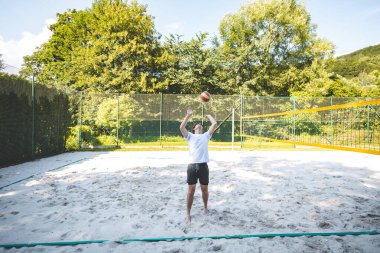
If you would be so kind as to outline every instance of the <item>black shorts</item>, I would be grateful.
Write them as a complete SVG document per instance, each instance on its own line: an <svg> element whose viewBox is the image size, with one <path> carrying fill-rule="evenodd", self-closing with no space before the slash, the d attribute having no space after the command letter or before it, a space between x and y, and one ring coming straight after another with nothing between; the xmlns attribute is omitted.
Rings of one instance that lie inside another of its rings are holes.
<svg viewBox="0 0 380 253"><path fill-rule="evenodd" d="M199 177L199 180L200 184L204 185L208 185L209 183L209 171L207 163L196 163L192 164L189 164L187 168L187 183L190 185L196 184Z"/></svg>

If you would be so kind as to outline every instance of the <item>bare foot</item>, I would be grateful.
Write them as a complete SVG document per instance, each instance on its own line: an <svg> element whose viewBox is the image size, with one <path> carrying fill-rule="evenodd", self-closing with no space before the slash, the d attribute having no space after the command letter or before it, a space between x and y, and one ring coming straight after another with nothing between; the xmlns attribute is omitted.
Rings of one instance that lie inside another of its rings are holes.
<svg viewBox="0 0 380 253"><path fill-rule="evenodd" d="M204 210L204 215L208 216L206 215L208 215L208 209L206 207Z"/></svg>
<svg viewBox="0 0 380 253"><path fill-rule="evenodd" d="M191 219L190 215L187 215L186 221L187 225L190 225L191 221Z"/></svg>

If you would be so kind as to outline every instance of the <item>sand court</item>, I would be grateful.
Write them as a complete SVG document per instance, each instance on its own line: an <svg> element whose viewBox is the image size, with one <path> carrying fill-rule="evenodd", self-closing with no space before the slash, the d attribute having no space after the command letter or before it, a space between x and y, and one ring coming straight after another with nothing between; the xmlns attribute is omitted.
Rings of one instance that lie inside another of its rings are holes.
<svg viewBox="0 0 380 253"><path fill-rule="evenodd" d="M140 151L136 152L83 152L67 153L1 169L0 177L0 210L0 243L20 243L101 240L108 242L65 246L38 246L31 248L0 249L7 252L127 252L230 252L380 252L380 235L252 238L240 239L202 239L198 240L119 243L114 242L132 238L157 238L191 236L215 236L245 234L369 231L380 230L380 157L375 155L336 151L210 151L209 215L204 215L200 188L198 183L194 199L191 225L186 225L186 183L187 151Z"/></svg>

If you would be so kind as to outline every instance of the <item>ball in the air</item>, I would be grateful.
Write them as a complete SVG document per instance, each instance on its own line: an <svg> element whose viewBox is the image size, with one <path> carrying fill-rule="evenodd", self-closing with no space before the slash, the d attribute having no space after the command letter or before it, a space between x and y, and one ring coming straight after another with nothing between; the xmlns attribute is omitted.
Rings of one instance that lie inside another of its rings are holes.
<svg viewBox="0 0 380 253"><path fill-rule="evenodd" d="M205 91L203 92L202 92L200 96L200 100L203 102L209 102L209 101L211 98L211 96L209 92Z"/></svg>

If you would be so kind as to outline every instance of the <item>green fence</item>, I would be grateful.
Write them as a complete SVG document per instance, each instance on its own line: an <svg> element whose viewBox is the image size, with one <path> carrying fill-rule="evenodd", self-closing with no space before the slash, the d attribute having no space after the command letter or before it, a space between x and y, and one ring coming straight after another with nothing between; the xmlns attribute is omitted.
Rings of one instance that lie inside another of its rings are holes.
<svg viewBox="0 0 380 253"><path fill-rule="evenodd" d="M361 106L337 110L328 110L310 113L281 115L274 117L249 118L250 115L263 115L345 104L354 102L372 100L368 98L326 98L286 97L264 97L233 95L229 96L213 95L209 103L200 103L199 95L171 94L125 94L92 92L60 91L9 76L0 76L0 167L7 165L67 151L91 148L130 148L134 147L184 149L186 145L179 130L179 126L185 115L188 107L192 107L196 112L189 122L188 130L196 122L204 123L207 128L210 124L204 116L209 113L217 120L219 127L213 136L210 146L217 148L241 148L252 149L263 148L268 141L286 141L354 147L370 150L380 151L380 124L379 105ZM243 136L258 136L264 138L258 141ZM295 148L294 143L285 147Z"/></svg>
<svg viewBox="0 0 380 253"><path fill-rule="evenodd" d="M250 106L244 108L246 113L243 117L244 136L267 141L275 141L279 142L345 150L349 150L376 154L380 154L380 100L368 98L330 98L292 97L290 98L248 98Z"/></svg>
<svg viewBox="0 0 380 253"><path fill-rule="evenodd" d="M98 146L105 147L120 146L119 147L135 145L139 143L150 143L151 145L162 146L175 145L173 143L183 141L179 130L179 126L185 115L188 107L192 107L195 111L194 115L187 124L191 125L197 122L201 122L208 126L209 122L206 121L205 114L211 114L219 123L228 118L221 127L221 131L214 135L214 140L223 141L231 141L232 124L230 116L233 108L240 105L241 100L240 96L213 96L212 102L206 103L200 103L198 95L149 94L109 94L88 93L80 95L79 110L79 126L77 126L79 135L79 146L82 148ZM239 122L239 113L237 110L235 120Z"/></svg>

